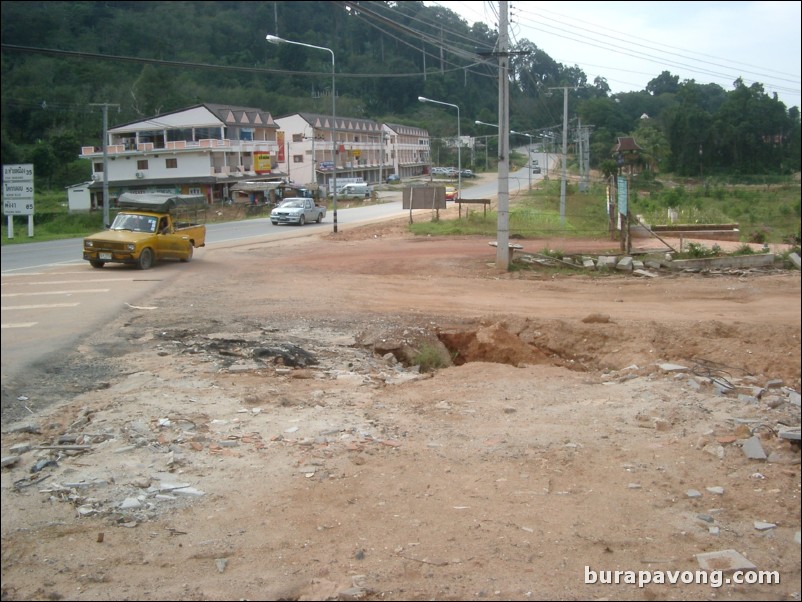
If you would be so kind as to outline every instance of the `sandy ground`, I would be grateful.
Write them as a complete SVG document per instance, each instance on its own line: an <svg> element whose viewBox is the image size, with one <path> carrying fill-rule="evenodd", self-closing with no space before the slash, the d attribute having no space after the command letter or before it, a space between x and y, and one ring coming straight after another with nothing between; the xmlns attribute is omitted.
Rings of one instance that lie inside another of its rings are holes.
<svg viewBox="0 0 802 602"><path fill-rule="evenodd" d="M49 410L4 427L2 486L2 600L698 600L800 600L800 450L784 431L800 424L800 272L780 269L660 273L654 278L541 268L500 273L486 239L419 239L403 233L403 224L389 224L299 240L200 251L172 285L132 308L30 386L30 395L53 400ZM780 583L715 584L715 569L738 569L737 561L770 573L748 575ZM610 241L572 241L583 253L610 247ZM703 566L705 553L737 553ZM766 453L762 460L746 456L755 444Z"/></svg>

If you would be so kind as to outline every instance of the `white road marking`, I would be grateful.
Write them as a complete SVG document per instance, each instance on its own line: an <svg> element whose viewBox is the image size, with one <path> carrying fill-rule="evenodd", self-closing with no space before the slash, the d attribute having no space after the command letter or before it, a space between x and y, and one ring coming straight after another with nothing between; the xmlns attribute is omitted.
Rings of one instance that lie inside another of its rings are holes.
<svg viewBox="0 0 802 602"><path fill-rule="evenodd" d="M53 291L17 293L0 294L0 297L34 296L37 295L67 295L83 293L98 293L109 292L110 289L87 289L85 290L75 290Z"/></svg>
<svg viewBox="0 0 802 602"><path fill-rule="evenodd" d="M27 285L44 285L67 284L98 282L130 281L134 281L134 278L115 278L107 279L99 278L101 279L78 280L46 281L20 282L6 283L4 284Z"/></svg>
<svg viewBox="0 0 802 602"><path fill-rule="evenodd" d="M39 309L61 308L70 307L74 307L79 305L79 303L61 303L57 304L30 305L12 306L1 306L2 311L16 310Z"/></svg>

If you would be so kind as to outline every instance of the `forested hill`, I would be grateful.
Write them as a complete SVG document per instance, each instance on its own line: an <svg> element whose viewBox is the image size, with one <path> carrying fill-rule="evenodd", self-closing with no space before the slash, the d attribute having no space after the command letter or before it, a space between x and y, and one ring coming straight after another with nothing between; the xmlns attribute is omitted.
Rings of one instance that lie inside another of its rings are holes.
<svg viewBox="0 0 802 602"><path fill-rule="evenodd" d="M79 182L90 166L75 160L82 146L99 144L102 130L101 105L109 105L110 126L204 102L258 107L276 116L297 111L327 113L330 107L332 59L336 74L337 114L427 127L433 137L454 136L454 115L417 100L420 95L459 105L462 135L488 134L474 120L496 123L498 112L498 64L492 56L498 36L484 23L469 24L442 7L425 7L422 2L147 2L23 2L2 2L2 163L33 162L53 186ZM658 72L643 91L612 95L603 77L590 82L579 67L561 65L525 39L514 46L510 66L510 122L514 131L534 133L562 130L563 97L549 94L549 88L570 86L569 105L570 129L579 123L591 129L590 152L592 167L610 160L610 150L619 136L635 136L653 167L682 174L707 173L789 173L800 169L800 112L767 95L759 83L748 86L737 80L730 91L717 85L683 81L666 70ZM318 47L267 43L267 33Z"/></svg>

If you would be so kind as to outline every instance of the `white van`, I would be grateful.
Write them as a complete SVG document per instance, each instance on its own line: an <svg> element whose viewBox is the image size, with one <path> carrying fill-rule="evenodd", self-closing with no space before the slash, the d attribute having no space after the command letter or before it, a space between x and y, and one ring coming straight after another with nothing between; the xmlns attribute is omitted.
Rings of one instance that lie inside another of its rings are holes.
<svg viewBox="0 0 802 602"><path fill-rule="evenodd" d="M343 186L338 193L338 196L345 198L369 198L371 190L369 184L362 182L364 183L348 183Z"/></svg>

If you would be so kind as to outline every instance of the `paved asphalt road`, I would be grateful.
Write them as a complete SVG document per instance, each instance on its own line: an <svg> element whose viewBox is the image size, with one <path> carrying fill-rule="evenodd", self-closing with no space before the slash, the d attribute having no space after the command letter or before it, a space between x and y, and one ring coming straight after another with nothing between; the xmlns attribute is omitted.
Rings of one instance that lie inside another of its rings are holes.
<svg viewBox="0 0 802 602"><path fill-rule="evenodd" d="M81 255L82 238L25 244L3 245L0 249L0 261L3 275L35 272L60 266L86 265ZM207 225L207 248L212 249L217 245L265 237L291 237L307 235L320 230L334 227L334 215L331 210L322 224L307 224L300 228L289 226L273 226L267 217L234 222ZM379 192L380 199L387 202L367 206L339 209L337 213L337 230L343 227L401 217L408 213L401 208L401 190ZM498 189L498 179L484 178L480 184L465 179L462 196L467 199L496 198ZM543 175L530 173L528 167L509 175L509 191L511 195L528 188L530 176L533 183ZM27 237L27 228L16 228L16 237Z"/></svg>

